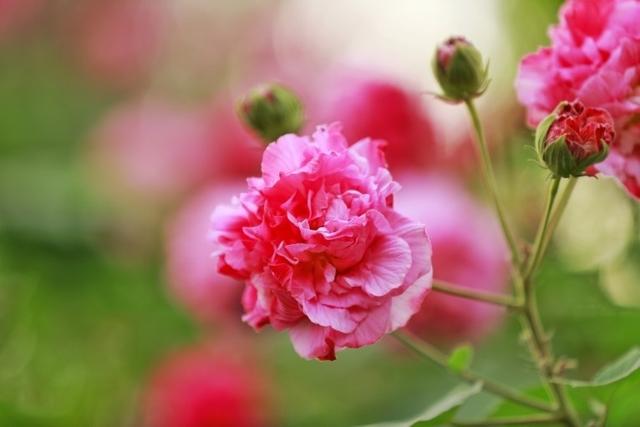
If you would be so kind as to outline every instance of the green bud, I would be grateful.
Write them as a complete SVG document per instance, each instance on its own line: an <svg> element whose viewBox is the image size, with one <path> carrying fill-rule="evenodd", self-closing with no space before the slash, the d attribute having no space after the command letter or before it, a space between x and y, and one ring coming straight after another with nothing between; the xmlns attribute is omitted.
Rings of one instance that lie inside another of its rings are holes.
<svg viewBox="0 0 640 427"><path fill-rule="evenodd" d="M437 47L432 63L434 75L442 89L444 99L455 102L459 102L480 96L486 89L488 85L488 65L484 64L480 52L469 42L463 37L451 37Z"/></svg>
<svg viewBox="0 0 640 427"><path fill-rule="evenodd" d="M303 105L294 92L278 84L260 85L252 90L239 103L238 112L243 121L252 129L267 143L273 142L283 135L290 133L296 133L301 130L304 120Z"/></svg>

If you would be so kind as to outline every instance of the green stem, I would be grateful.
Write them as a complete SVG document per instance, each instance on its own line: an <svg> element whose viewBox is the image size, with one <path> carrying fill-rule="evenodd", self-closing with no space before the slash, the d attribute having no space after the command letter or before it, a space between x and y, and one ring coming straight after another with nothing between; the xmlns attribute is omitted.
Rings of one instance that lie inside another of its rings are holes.
<svg viewBox="0 0 640 427"><path fill-rule="evenodd" d="M473 99L467 99L464 101L470 115L473 125L476 137L477 146L481 160L481 167L485 184L490 194L498 216L500 224L511 253L512 261L514 268L519 270L521 266L520 254L513 234L510 228L506 218L505 212L497 192L497 186L490 157L483 130Z"/></svg>
<svg viewBox="0 0 640 427"><path fill-rule="evenodd" d="M545 383L550 389L555 400L558 402L559 410L564 416L565 423L569 426L574 427L579 427L580 423L578 417L566 391L565 385L552 381L555 375L553 368L554 358L549 341L540 318L538 306L533 284L528 278L525 284L525 304L523 312L525 323L523 327L529 332L533 345L532 352L545 379Z"/></svg>
<svg viewBox="0 0 640 427"><path fill-rule="evenodd" d="M542 243L548 240L548 236L549 224L553 207L561 179L561 177L555 177L551 185L543 218L540 224L532 251L531 257L523 275L525 280L532 276L544 255L544 247L547 247Z"/></svg>
<svg viewBox="0 0 640 427"><path fill-rule="evenodd" d="M546 334L539 313L532 277L544 256L545 250L551 235L561 217L575 183L570 181L562 196L561 204L551 217L561 178L557 176L551 184L544 215L539 226L530 261L523 275L524 280L523 284L525 289L523 316L524 320L523 327L529 334L532 346L531 350L543 375L544 382L550 389L553 397L558 403L560 411L564 416L563 420L568 426L577 427L581 424L570 400L565 387L561 384L551 381L555 375L553 366L554 358L549 339Z"/></svg>
<svg viewBox="0 0 640 427"><path fill-rule="evenodd" d="M522 304L518 303L511 296L493 293L479 291L469 288L440 281L434 280L432 284L432 289L435 291L463 298L487 303L501 306L516 310L520 310L522 308Z"/></svg>
<svg viewBox="0 0 640 427"><path fill-rule="evenodd" d="M546 412L555 413L556 408L546 403L525 396L507 386L494 382L467 369L458 372L454 372L449 369L448 360L448 356L429 344L413 336L407 332L396 331L392 335L406 346L421 356L443 367L456 374L465 381L471 383L481 382L484 390L495 395L499 396L518 404Z"/></svg>
<svg viewBox="0 0 640 427"><path fill-rule="evenodd" d="M514 417L509 417L476 421L455 421L450 424L454 426L465 427L495 426L516 425L547 424L556 423L563 420L562 416L558 414L535 414L533 415Z"/></svg>
<svg viewBox="0 0 640 427"><path fill-rule="evenodd" d="M547 234L547 239L543 243L542 251L545 252L552 236L559 223L562 216L577 183L577 177L571 177L564 188L560 197L558 201L556 209L555 209L549 222L549 230Z"/></svg>

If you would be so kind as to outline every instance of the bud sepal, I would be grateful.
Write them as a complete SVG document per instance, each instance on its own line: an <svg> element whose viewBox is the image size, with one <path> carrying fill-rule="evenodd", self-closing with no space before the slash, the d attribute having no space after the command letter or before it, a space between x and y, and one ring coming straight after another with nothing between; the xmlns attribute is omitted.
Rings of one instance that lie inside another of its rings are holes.
<svg viewBox="0 0 640 427"><path fill-rule="evenodd" d="M303 105L295 93L289 89L279 84L260 85L253 89L239 102L238 113L242 120L259 136L267 143L273 142L281 136L290 133L297 133L302 129L304 122Z"/></svg>

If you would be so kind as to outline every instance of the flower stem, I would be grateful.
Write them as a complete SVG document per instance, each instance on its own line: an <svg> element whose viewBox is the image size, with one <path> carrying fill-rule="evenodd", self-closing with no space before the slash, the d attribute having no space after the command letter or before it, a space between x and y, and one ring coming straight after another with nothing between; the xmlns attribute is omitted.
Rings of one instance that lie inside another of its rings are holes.
<svg viewBox="0 0 640 427"><path fill-rule="evenodd" d="M451 284L446 282L434 280L431 288L435 291L463 298L487 303L501 306L516 310L522 309L523 305L516 301L511 296L493 293L484 292L461 286Z"/></svg>
<svg viewBox="0 0 640 427"><path fill-rule="evenodd" d="M481 382L484 390L495 395L499 396L518 404L546 412L555 413L556 408L544 402L539 401L523 395L521 393L506 386L488 379L467 369L459 371L453 372L449 368L447 355L441 352L436 348L405 331L396 331L392 335L406 346L421 356L443 367L456 374L465 381L472 383Z"/></svg>
<svg viewBox="0 0 640 427"><path fill-rule="evenodd" d="M469 98L464 101L471 118L476 137L476 144L481 160L481 167L485 184L491 196L499 219L500 224L511 253L512 261L514 268L519 270L521 265L520 255L515 238L508 224L503 206L498 195L496 181L483 130L473 99Z"/></svg>
<svg viewBox="0 0 640 427"><path fill-rule="evenodd" d="M533 343L532 353L537 362L545 380L545 385L550 387L553 397L558 403L560 412L564 415L564 420L567 425L573 427L579 427L580 422L567 393L564 385L551 380L555 377L553 366L554 358L549 342L549 339L546 334L540 318L533 284L528 278L525 283L525 304L523 312L523 316L525 321L523 327L529 334Z"/></svg>
<svg viewBox="0 0 640 427"><path fill-rule="evenodd" d="M575 183L570 181L562 196L561 204L554 213L553 208L561 178L557 176L551 184L544 215L539 226L530 261L522 275L524 287L523 329L528 332L531 339L531 351L543 376L545 384L549 387L553 397L558 403L560 412L566 425L573 427L578 427L580 423L576 412L570 400L564 385L552 381L554 377L554 358L549 341L540 318L532 277L544 256L545 250L551 235L561 217Z"/></svg>
<svg viewBox="0 0 640 427"><path fill-rule="evenodd" d="M496 426L501 426L541 424L547 424L556 423L563 420L562 415L556 414L535 414L526 416L498 418L478 421L454 421L450 424L454 426L465 427Z"/></svg>
<svg viewBox="0 0 640 427"><path fill-rule="evenodd" d="M548 236L549 224L553 207L561 179L561 177L555 177L550 187L549 193L543 218L540 223L533 248L531 257L523 274L525 281L533 275L543 257L546 246L544 242L548 240Z"/></svg>
<svg viewBox="0 0 640 427"><path fill-rule="evenodd" d="M577 181L577 177L571 177L564 188L560 197L558 201L557 206L553 213L549 222L549 228L546 240L543 242L542 253L545 253L546 249L555 230L558 225L571 196L576 185Z"/></svg>

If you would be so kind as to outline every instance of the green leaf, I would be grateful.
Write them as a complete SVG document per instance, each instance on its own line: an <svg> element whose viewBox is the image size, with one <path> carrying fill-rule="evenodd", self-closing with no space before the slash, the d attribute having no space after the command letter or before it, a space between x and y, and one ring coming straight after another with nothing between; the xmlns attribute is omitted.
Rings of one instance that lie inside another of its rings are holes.
<svg viewBox="0 0 640 427"><path fill-rule="evenodd" d="M420 414L406 421L387 422L372 424L364 427L430 427L442 425L450 421L455 415L460 406L469 398L479 393L482 389L482 382L477 382L471 385L463 385L456 387L440 399L431 405Z"/></svg>
<svg viewBox="0 0 640 427"><path fill-rule="evenodd" d="M573 387L597 387L607 385L623 379L627 377L640 368L640 347L634 347L621 357L612 363L604 367L594 375L594 377L589 381L565 380L560 382Z"/></svg>
<svg viewBox="0 0 640 427"><path fill-rule="evenodd" d="M513 402L509 400L502 400L486 415L490 415L494 418L499 417L508 417L523 416L537 413L537 410ZM546 388L542 386L537 386L520 391L523 395L543 401L546 401L549 397L549 395Z"/></svg>
<svg viewBox="0 0 640 427"><path fill-rule="evenodd" d="M459 373L465 370L470 366L473 356L473 348L469 345L463 345L458 347L453 351L449 357L447 362L450 369L454 372Z"/></svg>

